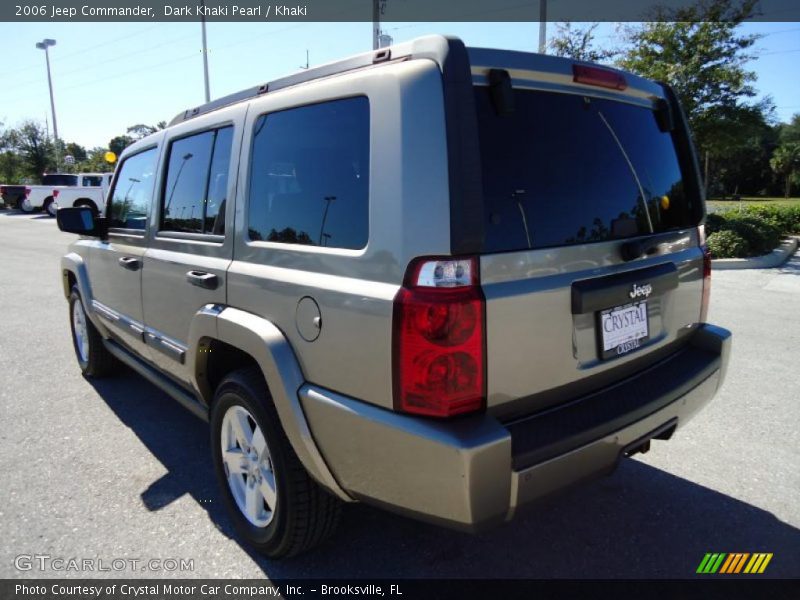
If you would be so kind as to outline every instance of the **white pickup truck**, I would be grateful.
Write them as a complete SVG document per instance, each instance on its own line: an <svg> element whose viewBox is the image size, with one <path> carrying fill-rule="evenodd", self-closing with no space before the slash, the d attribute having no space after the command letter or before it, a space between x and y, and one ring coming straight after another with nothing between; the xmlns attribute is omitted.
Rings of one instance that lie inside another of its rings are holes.
<svg viewBox="0 0 800 600"><path fill-rule="evenodd" d="M103 174L84 174L82 179L92 181L91 185L54 188L52 191L54 200L48 212L53 215L58 208L88 206L97 214L103 211L105 207L105 199L114 173L105 173ZM93 183L99 178L99 185Z"/></svg>
<svg viewBox="0 0 800 600"><path fill-rule="evenodd" d="M100 191L106 180L106 189L108 184L106 177L112 174L94 173L62 174L44 174L41 185L26 186L25 197L18 206L22 211L27 213L42 209L53 217L59 206L55 201L54 190L62 191L68 189L93 190ZM97 207L105 203L101 200L101 204L94 202ZM72 206L72 204L61 204L61 206ZM103 192L101 198L106 197ZM87 200L89 196L84 195Z"/></svg>

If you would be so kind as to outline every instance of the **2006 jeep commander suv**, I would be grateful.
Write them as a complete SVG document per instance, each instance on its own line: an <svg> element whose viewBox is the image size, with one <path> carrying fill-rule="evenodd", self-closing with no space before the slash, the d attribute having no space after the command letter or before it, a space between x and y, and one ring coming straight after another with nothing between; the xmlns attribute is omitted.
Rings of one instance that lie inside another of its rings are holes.
<svg viewBox="0 0 800 600"><path fill-rule="evenodd" d="M544 55L467 48L457 39L426 37L279 79L178 114L169 127L131 145L121 157L102 218L83 207L58 210L61 230L82 234L60 263L77 359L86 377L100 377L124 362L210 423L213 461L232 520L241 536L268 556L287 556L310 548L331 534L342 502L363 501L426 520L469 530L512 518L520 506L590 476L611 471L622 456L648 449L651 439L667 439L716 394L726 367L731 334L706 323L711 264L704 246L704 201L694 152L682 110L668 87L611 69Z"/></svg>

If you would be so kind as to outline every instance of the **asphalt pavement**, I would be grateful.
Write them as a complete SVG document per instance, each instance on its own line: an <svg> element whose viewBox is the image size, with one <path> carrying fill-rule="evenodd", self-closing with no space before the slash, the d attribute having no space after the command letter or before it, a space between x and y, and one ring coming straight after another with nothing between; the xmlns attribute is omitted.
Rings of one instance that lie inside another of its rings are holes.
<svg viewBox="0 0 800 600"><path fill-rule="evenodd" d="M73 236L59 232L52 218L0 210L0 523L0 578L85 576L146 577L392 578L407 577L609 578L691 578L706 552L770 552L774 555L763 577L800 577L800 381L797 356L800 349L800 255L776 270L718 272L713 275L710 321L734 331L734 347L727 383L712 403L669 442L654 442L650 453L623 462L612 476L588 483L522 513L514 522L476 537L426 525L361 505L347 506L337 536L314 552L291 560L269 561L241 546L224 511L211 468L207 426L132 372L93 383L81 377L71 346L66 302L61 291L58 261ZM90 559L95 571L55 570L52 559ZM112 562L127 561L123 570L96 571ZM163 561L158 571L139 561L155 560ZM187 570L174 569L171 560L183 560Z"/></svg>

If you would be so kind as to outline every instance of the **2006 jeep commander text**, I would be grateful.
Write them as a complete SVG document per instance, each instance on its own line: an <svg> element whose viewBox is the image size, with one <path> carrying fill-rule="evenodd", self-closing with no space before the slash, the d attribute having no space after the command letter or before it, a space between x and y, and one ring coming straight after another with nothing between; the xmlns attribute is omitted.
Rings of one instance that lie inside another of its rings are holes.
<svg viewBox="0 0 800 600"><path fill-rule="evenodd" d="M213 464L236 528L255 547L273 557L295 554L322 541L335 527L341 501L365 501L426 520L469 530L512 518L520 506L592 475L611 471L621 456L648 449L651 439L667 439L715 394L725 374L731 334L706 322L711 264L703 242L704 199L685 117L669 88L626 73L555 57L466 47L457 39L426 37L280 79L179 114L168 128L133 144L121 156L103 219L85 207L58 210L60 228L83 235L61 261L76 354L85 376L105 376L121 360L211 423Z"/></svg>

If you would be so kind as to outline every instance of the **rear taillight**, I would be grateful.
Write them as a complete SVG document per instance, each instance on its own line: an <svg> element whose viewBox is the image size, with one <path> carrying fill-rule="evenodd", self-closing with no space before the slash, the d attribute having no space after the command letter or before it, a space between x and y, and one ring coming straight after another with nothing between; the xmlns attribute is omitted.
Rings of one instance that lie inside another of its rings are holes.
<svg viewBox="0 0 800 600"><path fill-rule="evenodd" d="M703 252L703 286L700 317L699 321L704 324L707 320L707 316L710 298L712 259L711 253L706 244L705 228L702 224L698 229L700 246Z"/></svg>
<svg viewBox="0 0 800 600"><path fill-rule="evenodd" d="M24 193L26 198L30 195L31 191L31 189L30 187L26 187Z"/></svg>
<svg viewBox="0 0 800 600"><path fill-rule="evenodd" d="M621 91L627 89L627 84L623 75L617 72L602 68L575 64L573 67L573 82L613 89Z"/></svg>
<svg viewBox="0 0 800 600"><path fill-rule="evenodd" d="M485 302L479 283L477 259L424 258L413 261L408 268L404 284L394 298L393 343L394 408L405 412L438 417L447 417L481 410L485 404Z"/></svg>
<svg viewBox="0 0 800 600"><path fill-rule="evenodd" d="M6 194L6 186L0 186L0 195L2 195Z"/></svg>
<svg viewBox="0 0 800 600"><path fill-rule="evenodd" d="M54 189L52 194L54 198L57 198L60 192L60 190Z"/></svg>

